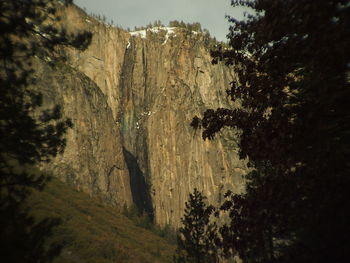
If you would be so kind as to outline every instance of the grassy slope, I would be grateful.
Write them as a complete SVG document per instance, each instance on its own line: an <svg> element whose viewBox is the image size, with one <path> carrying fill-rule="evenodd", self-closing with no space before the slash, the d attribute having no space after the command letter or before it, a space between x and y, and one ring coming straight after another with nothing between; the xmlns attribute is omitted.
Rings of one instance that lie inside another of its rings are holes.
<svg viewBox="0 0 350 263"><path fill-rule="evenodd" d="M71 187L53 178L42 192L35 191L27 201L34 216L38 218L49 217L58 217L62 219L62 224L55 229L52 241L65 245L60 257L56 258L55 263L85 262L88 263L97 262L101 263L114 262L172 262L172 256L176 247L164 239L145 229L138 227L114 208L104 205L100 201L91 198L86 194L75 190Z"/></svg>

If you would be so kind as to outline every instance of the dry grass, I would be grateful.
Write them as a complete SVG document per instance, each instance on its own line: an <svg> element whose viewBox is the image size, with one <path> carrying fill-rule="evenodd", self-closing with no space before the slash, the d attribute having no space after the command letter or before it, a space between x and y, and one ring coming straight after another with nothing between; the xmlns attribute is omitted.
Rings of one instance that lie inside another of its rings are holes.
<svg viewBox="0 0 350 263"><path fill-rule="evenodd" d="M53 262L57 263L84 262L88 263L127 262L140 262L145 263L150 262L154 263L159 262L172 262L172 257L175 250L175 245L147 230L136 226L133 222L123 215L115 208L103 204L99 201L90 197L86 194L75 190L71 187L53 178L42 192L34 191L28 201L28 205L34 216L39 219L46 217L56 217L61 218L62 224L56 228L50 241L65 245L61 255Z"/></svg>

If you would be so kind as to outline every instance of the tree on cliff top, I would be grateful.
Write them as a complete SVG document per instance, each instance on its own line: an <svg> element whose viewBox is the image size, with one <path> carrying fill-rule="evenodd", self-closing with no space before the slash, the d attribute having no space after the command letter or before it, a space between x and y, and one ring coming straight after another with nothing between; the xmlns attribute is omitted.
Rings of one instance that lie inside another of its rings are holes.
<svg viewBox="0 0 350 263"><path fill-rule="evenodd" d="M210 222L210 218L214 211L214 207L210 205L209 206L205 204L205 197L195 188L193 193L189 194L189 199L185 206L185 213L181 221L183 225L179 229L177 254L175 257L175 262L206 263L204 262L213 263L218 261L218 251L215 245L217 238L217 229L216 224Z"/></svg>
<svg viewBox="0 0 350 263"><path fill-rule="evenodd" d="M41 0L1 0L0 5L0 144L0 246L2 252L0 256L8 262L45 262L52 259L58 253L58 247L52 246L44 246L43 242L57 221L48 219L36 223L26 212L21 210L21 204L29 194L29 187L41 189L48 178L29 171L29 167L43 161L48 162L53 157L64 150L65 144L64 134L72 124L69 119L62 120L59 106L52 109L41 110L42 100L42 94L33 88L36 80L33 76L34 69L32 63L34 56L43 59L49 57L53 61L60 59L56 51L57 45L66 45L84 50L91 41L91 33L68 34L65 29L60 29L53 24L58 20L55 7L57 1Z"/></svg>
<svg viewBox="0 0 350 263"><path fill-rule="evenodd" d="M204 112L203 118L193 118L192 127L203 127L203 138L211 138L224 127L235 127L242 131L239 145L241 158L249 157L250 163L256 170L249 175L247 187L255 190L239 197L244 199L241 204L250 203L249 199L261 200L261 196L268 196L266 202L256 203L255 210L274 216L269 219L265 229L257 227L256 235L269 232L273 254L269 258L256 256L244 258L250 245L255 246L253 238L246 238L239 243L246 242L245 246L237 246L231 242L232 247L248 262L344 262L349 248L348 238L349 228L348 224L350 173L349 157L350 141L350 109L349 105L350 91L349 77L350 65L350 4L348 0L232 0L233 7L241 5L253 10L242 22L230 17L231 27L228 36L231 49L213 51L214 62L223 61L228 65L233 66L239 78L239 83L233 83L227 92L231 99L241 101L242 108L235 109L221 108ZM232 199L224 209L231 209L231 213L241 213L235 207L236 199ZM245 224L230 226L225 230L235 233L239 230L244 231ZM247 222L254 222L250 217L255 213L246 213ZM274 206L276 200L281 200L282 205ZM234 233L230 240L237 238Z"/></svg>

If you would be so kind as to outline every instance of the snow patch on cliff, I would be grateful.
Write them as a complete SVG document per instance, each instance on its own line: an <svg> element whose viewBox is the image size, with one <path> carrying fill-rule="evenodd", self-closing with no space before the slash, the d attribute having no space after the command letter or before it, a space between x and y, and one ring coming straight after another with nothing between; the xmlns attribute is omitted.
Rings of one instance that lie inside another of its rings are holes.
<svg viewBox="0 0 350 263"><path fill-rule="evenodd" d="M142 30L129 32L132 37L136 37L138 36L144 39L146 38L147 34L148 31L154 33L158 33L164 31L166 31L165 40L163 44L165 44L167 41L170 35L174 35L176 27L152 27L154 28L150 28Z"/></svg>

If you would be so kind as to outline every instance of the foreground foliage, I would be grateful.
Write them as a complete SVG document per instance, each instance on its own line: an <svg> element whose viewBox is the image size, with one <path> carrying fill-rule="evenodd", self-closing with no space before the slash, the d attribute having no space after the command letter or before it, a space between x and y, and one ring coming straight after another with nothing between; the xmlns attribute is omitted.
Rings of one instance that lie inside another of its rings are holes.
<svg viewBox="0 0 350 263"><path fill-rule="evenodd" d="M213 51L214 62L223 61L234 68L239 78L239 83L233 83L227 92L233 101L239 101L242 107L237 109L221 108L204 112L203 118L194 117L192 126L196 128L203 127L203 138L211 138L223 128L238 128L241 132L239 147L241 158L249 158L253 171L247 176L247 192L241 195L229 195L222 208L230 214L231 223L220 230L223 240L222 245L227 257L237 252L244 262L346 262L349 247L348 234L350 171L349 159L350 139L350 108L348 104L350 93L349 75L350 67L350 3L345 0L282 0L234 1L233 6L243 5L253 10L243 22L230 18L232 25L228 36L231 49Z"/></svg>
<svg viewBox="0 0 350 263"><path fill-rule="evenodd" d="M28 212L20 209L21 204L29 196L29 187L42 189L47 181L46 177L32 170L33 165L48 161L64 150L66 142L64 136L67 129L73 125L69 119L61 119L61 110L59 106L52 109L40 109L42 102L42 94L33 88L36 81L33 76L34 70L31 63L34 56L44 60L49 60L52 65L60 57L56 49L58 45L66 45L84 50L91 41L91 33L83 32L79 34L69 34L63 29L59 29L52 25L57 19L55 5L58 1L40 0L1 0L0 5L0 145L0 245L2 251L2 258L8 262L49 262L59 253L60 247L53 244L49 246L43 246L53 227L59 223L56 219L44 219L39 222L35 222Z"/></svg>
<svg viewBox="0 0 350 263"><path fill-rule="evenodd" d="M211 221L211 216L215 213L214 207L205 203L206 197L195 188L193 193L189 194L189 199L185 206L185 212L184 216L181 220L182 224L178 231L179 232L177 241L178 247L177 252L174 258L174 262L180 262L206 263L204 262L213 263L218 262L219 255L218 254L218 250L215 243L218 241L217 230L217 225Z"/></svg>

